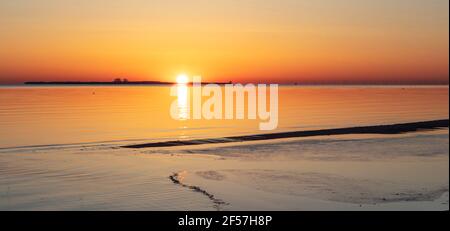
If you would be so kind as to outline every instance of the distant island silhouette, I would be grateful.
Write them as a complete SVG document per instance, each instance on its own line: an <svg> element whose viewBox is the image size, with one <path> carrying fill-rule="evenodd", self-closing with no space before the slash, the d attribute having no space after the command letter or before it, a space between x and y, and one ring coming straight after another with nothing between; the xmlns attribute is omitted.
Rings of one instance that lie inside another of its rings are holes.
<svg viewBox="0 0 450 231"><path fill-rule="evenodd" d="M117 78L110 82L96 81L36 81L24 82L24 84L29 85L169 85L178 84L175 82L152 81L128 81L127 79L123 79ZM230 84L233 82L229 81L231 82L202 82L203 86L205 84L217 84L221 85L226 84ZM191 84L193 83L187 83L189 84L187 85Z"/></svg>

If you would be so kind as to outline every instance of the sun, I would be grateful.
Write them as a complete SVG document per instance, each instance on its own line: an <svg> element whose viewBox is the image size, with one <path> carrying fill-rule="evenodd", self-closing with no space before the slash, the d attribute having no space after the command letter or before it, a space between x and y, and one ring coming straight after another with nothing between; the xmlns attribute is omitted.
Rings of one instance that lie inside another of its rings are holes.
<svg viewBox="0 0 450 231"><path fill-rule="evenodd" d="M187 84L189 80L188 76L184 74L181 74L176 77L176 82L179 84Z"/></svg>

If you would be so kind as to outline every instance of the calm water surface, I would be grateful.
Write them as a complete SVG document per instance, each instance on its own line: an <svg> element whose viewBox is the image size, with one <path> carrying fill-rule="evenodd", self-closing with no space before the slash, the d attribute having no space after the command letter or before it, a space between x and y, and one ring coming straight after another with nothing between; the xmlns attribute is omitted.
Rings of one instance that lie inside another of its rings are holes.
<svg viewBox="0 0 450 231"><path fill-rule="evenodd" d="M170 106L175 97L170 96L170 88L166 86L133 86L127 87L89 86L42 86L32 87L19 86L15 87L0 87L0 148L36 145L51 145L96 142L139 142L147 140L182 139L204 137L223 137L221 136L261 133L258 129L259 120L200 120L176 121L171 118L169 112ZM403 87L296 87L282 86L279 90L279 127L272 132L378 124L385 124L449 118L448 100L449 92L448 87Z"/></svg>

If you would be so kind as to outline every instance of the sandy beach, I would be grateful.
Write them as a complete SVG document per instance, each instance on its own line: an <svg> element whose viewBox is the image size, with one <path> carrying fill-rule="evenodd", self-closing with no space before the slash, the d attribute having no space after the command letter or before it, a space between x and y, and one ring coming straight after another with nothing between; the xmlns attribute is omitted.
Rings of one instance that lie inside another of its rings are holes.
<svg viewBox="0 0 450 231"><path fill-rule="evenodd" d="M448 129L438 131L413 133L398 135L348 135L307 138L297 138L237 143L200 145L193 148L180 147L135 149L119 148L123 144L107 143L15 149L2 149L0 156L0 210L309 210L448 210L449 152Z"/></svg>

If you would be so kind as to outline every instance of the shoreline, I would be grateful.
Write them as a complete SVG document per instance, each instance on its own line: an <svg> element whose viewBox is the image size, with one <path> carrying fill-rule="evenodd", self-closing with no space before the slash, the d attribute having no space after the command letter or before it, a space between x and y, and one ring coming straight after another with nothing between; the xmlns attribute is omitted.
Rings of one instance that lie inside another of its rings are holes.
<svg viewBox="0 0 450 231"><path fill-rule="evenodd" d="M3 173L0 179L0 191L3 195L0 201L0 208L7 210L162 210L177 211L181 210L222 211L236 210L241 211L323 211L422 210L437 211L448 210L448 138L442 134L418 135L395 139L375 137L368 140L351 139L337 140L321 139L319 143L312 139L294 141L274 140L277 142L255 146L249 142L232 147L204 147L200 149L157 149L153 150L137 149L121 149L114 145L104 146L80 146L51 150L21 150L12 155L0 155L0 166ZM372 150L369 154L363 150Z"/></svg>
<svg viewBox="0 0 450 231"><path fill-rule="evenodd" d="M173 141L158 142L120 146L123 148L127 148L138 149L143 148L164 147L189 146L207 144L215 144L239 142L252 141L257 141L278 139L287 138L309 137L320 136L338 135L361 134L400 134L412 132L441 129L441 128L449 128L449 119L444 119L442 120L437 120L406 123L386 125L363 126L357 127L313 130L307 131L300 131L276 133L261 134L257 135L235 136L211 139L197 139L182 141L181 140Z"/></svg>

